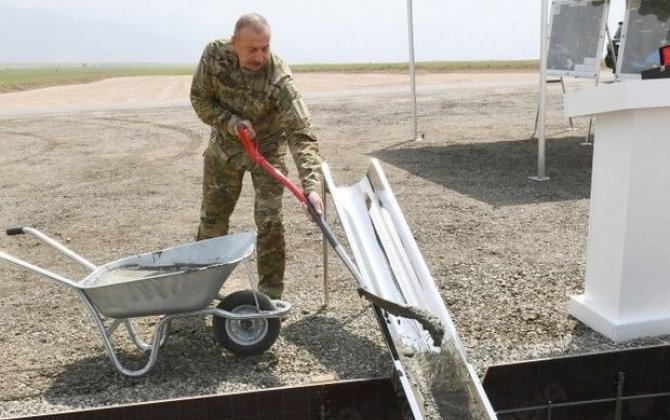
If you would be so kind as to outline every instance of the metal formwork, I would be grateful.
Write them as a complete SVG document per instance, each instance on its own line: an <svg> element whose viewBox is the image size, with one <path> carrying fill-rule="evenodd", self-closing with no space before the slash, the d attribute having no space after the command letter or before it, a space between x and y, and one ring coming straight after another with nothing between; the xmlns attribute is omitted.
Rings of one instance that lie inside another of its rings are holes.
<svg viewBox="0 0 670 420"><path fill-rule="evenodd" d="M400 316L391 309L378 305L371 299L388 344L397 376L415 418L424 418L429 410L443 418L496 419L495 414L461 343L453 322L397 202L379 162L373 158L366 174L357 184L346 187L336 187L327 164L323 169L326 187L332 198L360 274L360 288L384 301L395 303L402 307L415 308L431 317L440 324L444 333L440 343L425 328L425 324L412 317Z"/></svg>

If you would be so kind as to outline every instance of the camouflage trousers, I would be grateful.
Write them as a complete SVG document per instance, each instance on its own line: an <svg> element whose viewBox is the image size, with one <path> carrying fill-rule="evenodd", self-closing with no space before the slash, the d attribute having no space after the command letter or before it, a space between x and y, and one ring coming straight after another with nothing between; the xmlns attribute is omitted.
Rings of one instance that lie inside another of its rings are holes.
<svg viewBox="0 0 670 420"><path fill-rule="evenodd" d="M228 157L216 142L212 141L204 153L203 192L200 221L197 238L199 240L225 235L229 232L230 218L241 193L244 175L247 171L251 172L255 194L254 217L257 230L257 265L259 280L259 290L274 299L280 299L284 286L285 257L286 253L282 209L283 185L252 163L250 159L243 153ZM266 156L267 160L285 174L289 173L283 155Z"/></svg>

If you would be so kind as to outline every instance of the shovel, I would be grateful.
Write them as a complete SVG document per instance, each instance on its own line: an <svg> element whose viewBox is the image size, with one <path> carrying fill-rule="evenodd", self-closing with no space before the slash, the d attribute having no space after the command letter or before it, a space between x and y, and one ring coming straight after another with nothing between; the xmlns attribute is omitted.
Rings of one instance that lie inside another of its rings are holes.
<svg viewBox="0 0 670 420"><path fill-rule="evenodd" d="M321 213L319 213L303 191L281 172L267 161L260 153L255 139L251 137L246 127L239 127L237 133L246 153L254 163L287 188L295 197L298 201L305 205L310 216L320 229L328 242L359 284L358 292L373 304L395 315L416 320L428 331L437 347L441 343L444 333L444 329L439 319L428 312L420 308L387 300L365 289L362 285L365 284L359 271L337 239Z"/></svg>

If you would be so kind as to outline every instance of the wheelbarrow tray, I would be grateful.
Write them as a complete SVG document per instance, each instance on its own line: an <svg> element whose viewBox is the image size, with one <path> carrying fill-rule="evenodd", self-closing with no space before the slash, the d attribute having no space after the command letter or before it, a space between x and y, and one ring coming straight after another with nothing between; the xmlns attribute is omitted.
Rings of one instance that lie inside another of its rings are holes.
<svg viewBox="0 0 670 420"><path fill-rule="evenodd" d="M81 289L98 311L107 317L119 319L193 312L207 307L218 295L223 284L238 263L253 252L256 236L254 232L243 232L190 243L166 249L123 258L100 266L78 283Z"/></svg>

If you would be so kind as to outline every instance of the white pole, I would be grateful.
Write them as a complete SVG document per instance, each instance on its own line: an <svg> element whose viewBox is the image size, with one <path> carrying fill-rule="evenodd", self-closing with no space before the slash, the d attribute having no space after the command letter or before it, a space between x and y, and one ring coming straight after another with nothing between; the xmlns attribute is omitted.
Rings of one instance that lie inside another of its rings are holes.
<svg viewBox="0 0 670 420"><path fill-rule="evenodd" d="M537 176L530 178L537 181L544 181L549 179L545 173L545 151L546 129L545 125L546 103L546 74L548 50L548 0L542 0L541 21L540 58L540 72L538 118L538 158L537 162L538 170Z"/></svg>
<svg viewBox="0 0 670 420"><path fill-rule="evenodd" d="M322 303L325 308L329 305L330 286L329 284L328 263L328 255L329 245L324 234L322 248L323 270L323 298ZM323 202L323 215L324 221L327 221L327 190L325 180L322 179L322 188L321 195Z"/></svg>
<svg viewBox="0 0 670 420"><path fill-rule="evenodd" d="M411 85L412 104L413 122L413 139L418 141L417 105L416 94L415 71L414 45L413 28L413 11L412 0L407 0L408 31L409 37L409 53Z"/></svg>

